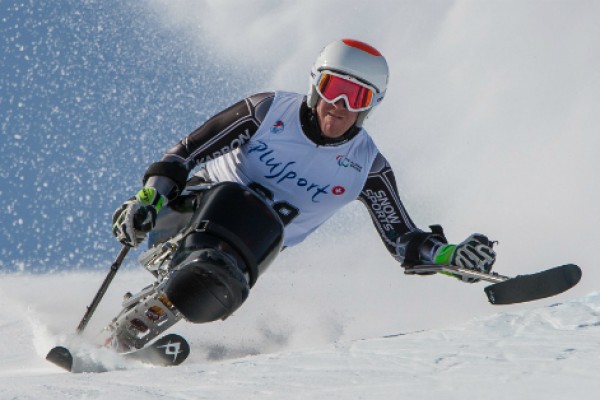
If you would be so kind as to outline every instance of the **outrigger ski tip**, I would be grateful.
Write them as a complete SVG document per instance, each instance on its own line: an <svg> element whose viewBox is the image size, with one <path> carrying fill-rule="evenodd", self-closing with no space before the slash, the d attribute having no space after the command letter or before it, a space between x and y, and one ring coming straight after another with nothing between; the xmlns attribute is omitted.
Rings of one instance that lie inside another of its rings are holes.
<svg viewBox="0 0 600 400"><path fill-rule="evenodd" d="M535 273L513 277L504 276L495 272L490 273L449 265L426 264L428 265L417 265L406 269L404 273L409 274L445 272L470 278L474 278L493 283L483 289L490 303L496 305L503 305L533 301L557 295L566 291L573 287L581 280L582 274L580 267L574 264L567 264Z"/></svg>
<svg viewBox="0 0 600 400"><path fill-rule="evenodd" d="M545 298L560 294L573 287L579 282L582 276L582 271L577 265L571 264L568 264L536 273L527 275L520 275L502 282L487 286L484 290L491 304L502 305L526 302Z"/></svg>

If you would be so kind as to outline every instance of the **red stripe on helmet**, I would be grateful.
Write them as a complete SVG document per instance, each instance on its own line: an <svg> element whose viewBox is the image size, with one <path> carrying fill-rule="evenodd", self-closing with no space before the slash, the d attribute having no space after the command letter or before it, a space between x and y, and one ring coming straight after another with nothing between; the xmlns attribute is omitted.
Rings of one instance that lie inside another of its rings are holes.
<svg viewBox="0 0 600 400"><path fill-rule="evenodd" d="M361 50L366 52L374 56L382 56L382 54L376 49L370 45L361 41L356 40L352 39L342 39L342 43L343 42L347 45Z"/></svg>

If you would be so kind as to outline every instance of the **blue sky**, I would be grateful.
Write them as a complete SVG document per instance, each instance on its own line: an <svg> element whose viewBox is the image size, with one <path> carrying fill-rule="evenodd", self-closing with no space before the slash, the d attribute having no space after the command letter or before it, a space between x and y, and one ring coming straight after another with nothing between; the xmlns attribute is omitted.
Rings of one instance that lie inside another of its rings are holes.
<svg viewBox="0 0 600 400"><path fill-rule="evenodd" d="M212 81L220 78L229 81L231 96L241 97L244 84L241 74L227 74L228 67L215 68L199 50L189 51L189 39L178 37L158 27L155 15L131 2L109 1L61 1L19 5L4 1L0 29L1 62L0 75L0 123L2 127L0 190L3 206L0 212L1 234L0 263L4 268L34 270L86 266L105 259L107 250L114 247L110 233L110 216L118 204L137 189L146 166L182 135L194 129L212 113L227 105L228 99L211 96Z"/></svg>

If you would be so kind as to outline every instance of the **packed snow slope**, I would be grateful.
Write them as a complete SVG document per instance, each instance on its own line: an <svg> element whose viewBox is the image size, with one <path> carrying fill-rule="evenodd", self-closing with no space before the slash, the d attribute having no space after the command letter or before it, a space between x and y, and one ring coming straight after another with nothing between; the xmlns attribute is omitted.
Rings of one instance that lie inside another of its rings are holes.
<svg viewBox="0 0 600 400"><path fill-rule="evenodd" d="M95 374L69 374L42 359L54 344L75 340L60 333L70 331L74 322L65 312L62 296L54 296L57 284L73 287L87 285L89 274L72 273L58 277L4 276L0 284L2 291L0 321L0 386L2 399L146 399L225 399L240 398L263 399L382 399L399 398L422 399L561 399L597 399L600 388L600 293L596 292L582 298L520 311L502 311L450 327L416 332L397 332L393 335L310 345L293 344L293 334L284 332L268 319L260 326L261 315L257 313L235 340L206 331L203 327L181 324L173 330L186 334L192 344L192 355L182 366L169 368L155 368L104 356L105 364L121 370ZM141 278L138 273L125 273L129 281ZM79 292L67 297L78 301ZM70 302L66 311L76 308Z"/></svg>

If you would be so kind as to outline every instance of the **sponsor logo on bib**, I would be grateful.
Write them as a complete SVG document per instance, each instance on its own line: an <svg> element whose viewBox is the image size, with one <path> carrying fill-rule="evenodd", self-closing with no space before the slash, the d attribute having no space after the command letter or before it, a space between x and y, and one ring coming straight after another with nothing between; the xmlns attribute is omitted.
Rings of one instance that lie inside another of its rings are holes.
<svg viewBox="0 0 600 400"><path fill-rule="evenodd" d="M337 195L341 195L345 193L346 189L342 186L337 185L332 188L332 193L337 196Z"/></svg>
<svg viewBox="0 0 600 400"><path fill-rule="evenodd" d="M278 134L282 132L283 131L285 126L283 122L284 121L279 120L271 127L270 132L274 134Z"/></svg>
<svg viewBox="0 0 600 400"><path fill-rule="evenodd" d="M363 167L351 160L347 157L343 155L338 155L336 158L338 165L344 167L349 167L354 169L359 172L361 172Z"/></svg>
<svg viewBox="0 0 600 400"><path fill-rule="evenodd" d="M247 154L256 153L258 160L264 164L267 168L268 173L262 176L267 179L279 184L292 184L311 194L311 198L312 202L319 203L321 196L329 194L328 190L331 184L324 184L317 183L302 175L295 167L296 161L283 161L277 158L276 152L265 142L259 140L255 142L251 142Z"/></svg>

